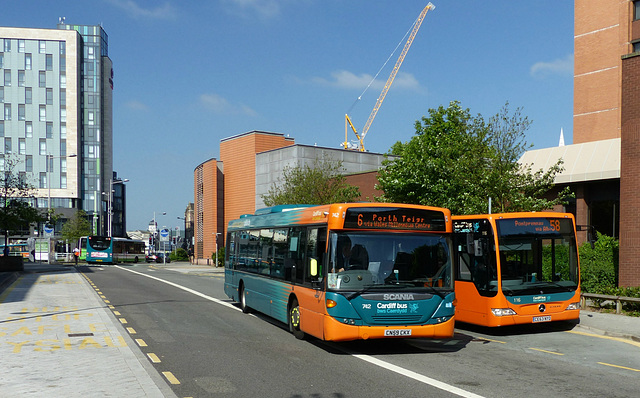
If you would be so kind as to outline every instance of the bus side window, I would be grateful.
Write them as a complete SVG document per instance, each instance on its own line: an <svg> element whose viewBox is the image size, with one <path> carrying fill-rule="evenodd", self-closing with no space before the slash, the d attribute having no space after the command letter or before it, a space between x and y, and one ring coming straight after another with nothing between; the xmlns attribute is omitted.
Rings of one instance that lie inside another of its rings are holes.
<svg viewBox="0 0 640 398"><path fill-rule="evenodd" d="M319 228L308 228L306 251L305 268L305 275L304 279L306 283L316 282L322 280L325 257L326 239L326 227ZM317 275L311 275L311 261L312 259L316 260L317 266Z"/></svg>

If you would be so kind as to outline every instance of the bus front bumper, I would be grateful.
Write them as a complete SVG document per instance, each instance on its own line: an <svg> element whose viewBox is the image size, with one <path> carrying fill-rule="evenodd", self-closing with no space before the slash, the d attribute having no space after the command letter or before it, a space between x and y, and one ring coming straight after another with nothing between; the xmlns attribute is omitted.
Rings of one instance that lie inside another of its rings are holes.
<svg viewBox="0 0 640 398"><path fill-rule="evenodd" d="M330 316L326 316L324 324L324 340L331 341L341 341L393 338L422 338L447 339L453 337L455 321L453 317L441 323L436 324L416 325L380 326L359 326L349 325L339 322Z"/></svg>

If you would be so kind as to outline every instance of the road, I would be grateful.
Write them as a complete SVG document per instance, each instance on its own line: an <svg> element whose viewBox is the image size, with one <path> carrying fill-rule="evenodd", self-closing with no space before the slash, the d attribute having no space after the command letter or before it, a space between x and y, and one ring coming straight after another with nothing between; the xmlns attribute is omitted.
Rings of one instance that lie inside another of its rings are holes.
<svg viewBox="0 0 640 398"><path fill-rule="evenodd" d="M224 397L431 397L560 397L633 397L640 389L640 344L576 331L573 324L536 325L535 330L513 329L495 331L467 326L457 329L453 339L436 341L420 339L328 343L314 339L296 340L284 325L259 314L245 315L223 293L223 273L178 272L179 267L138 265L132 266L81 267L85 275L111 304L113 312L179 397Z"/></svg>

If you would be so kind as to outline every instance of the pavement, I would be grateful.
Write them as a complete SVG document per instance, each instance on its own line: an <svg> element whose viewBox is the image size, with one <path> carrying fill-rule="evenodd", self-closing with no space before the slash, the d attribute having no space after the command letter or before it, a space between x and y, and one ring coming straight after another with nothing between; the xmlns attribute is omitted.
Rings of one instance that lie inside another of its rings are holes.
<svg viewBox="0 0 640 398"><path fill-rule="evenodd" d="M126 329L116 317L115 311L88 278L73 266L41 263L25 263L24 272L0 272L0 353L2 373L0 380L0 397L37 397L48 396L85 397L125 396L130 397L176 397L169 386L168 380L155 369L148 358L139 350L135 340L135 331ZM640 346L640 318L581 310L580 320L572 331L596 334L624 340ZM177 262L159 266L181 272L196 273L222 272L223 269Z"/></svg>

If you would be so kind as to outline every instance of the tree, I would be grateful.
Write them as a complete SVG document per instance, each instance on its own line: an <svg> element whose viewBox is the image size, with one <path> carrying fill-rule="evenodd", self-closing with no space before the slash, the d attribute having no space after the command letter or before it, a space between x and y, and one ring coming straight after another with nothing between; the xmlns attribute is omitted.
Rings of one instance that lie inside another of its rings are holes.
<svg viewBox="0 0 640 398"><path fill-rule="evenodd" d="M527 118L522 116L520 108L511 116L507 104L487 124L480 115L473 117L468 109L462 109L458 101L452 101L447 108L429 109L429 116L415 123L416 135L406 143L397 142L390 150L387 157L379 174L378 188L385 192L378 200L446 207L456 214L488 213L488 198L492 198L499 211L542 210L564 201L570 192L564 190L556 199L548 200L543 197L553 186L555 175L562 170L561 161L547 172L540 171L532 172L531 167L523 167L517 162L527 146L523 136L530 124Z"/></svg>
<svg viewBox="0 0 640 398"><path fill-rule="evenodd" d="M316 158L311 166L307 165L299 166L284 166L282 177L262 197L266 206L272 206L286 204L324 204L342 202L353 202L360 197L359 188L348 184L343 174L344 170L342 163L323 155L322 159Z"/></svg>
<svg viewBox="0 0 640 398"><path fill-rule="evenodd" d="M5 245L7 245L9 235L17 233L22 230L28 230L31 223L45 221L43 215L28 202L28 198L32 197L31 193L33 188L22 175L16 174L16 170L19 162L16 158L4 158L4 169L0 169L0 192L2 199L0 206L0 225L5 236Z"/></svg>
<svg viewBox="0 0 640 398"><path fill-rule="evenodd" d="M92 231L91 225L87 218L86 213L82 210L78 210L71 219L68 220L62 227L61 231L61 235L63 239L69 242L77 242L81 237L91 235Z"/></svg>

